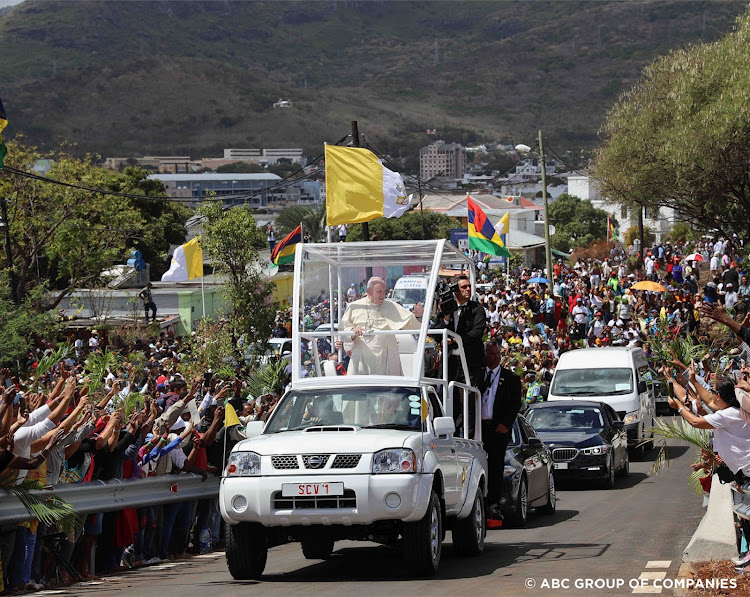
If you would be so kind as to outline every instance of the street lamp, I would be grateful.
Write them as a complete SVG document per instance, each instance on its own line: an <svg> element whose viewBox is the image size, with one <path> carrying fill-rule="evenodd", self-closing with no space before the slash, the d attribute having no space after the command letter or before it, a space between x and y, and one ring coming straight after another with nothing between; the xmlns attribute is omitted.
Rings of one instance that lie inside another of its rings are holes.
<svg viewBox="0 0 750 597"><path fill-rule="evenodd" d="M546 178L546 164L542 131L543 130L539 130L538 135L539 152L540 158L542 192L544 217L545 256L547 277L550 282L550 293L554 284L554 276L552 267L549 224L548 202ZM528 146L523 144L517 144L514 149L522 153L529 153L532 149Z"/></svg>

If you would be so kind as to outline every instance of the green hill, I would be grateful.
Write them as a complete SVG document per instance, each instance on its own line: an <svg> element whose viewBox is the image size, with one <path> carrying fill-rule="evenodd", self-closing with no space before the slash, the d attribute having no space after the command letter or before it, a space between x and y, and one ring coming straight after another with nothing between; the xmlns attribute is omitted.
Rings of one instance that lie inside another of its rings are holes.
<svg viewBox="0 0 750 597"><path fill-rule="evenodd" d="M63 139L77 143L80 149L106 155L189 154L195 157L214 155L223 147L301 146L317 156L324 141L335 142L347 132L350 120L358 120L369 141L383 151L414 157L415 148L429 141L423 130L436 127L440 138L468 143L478 140L508 138L529 144L540 127L558 147L582 147L594 144L605 112L651 59L676 47L725 35L746 5L738 2L687 2L666 0L635 2L405 2L387 1L269 2L27 2L0 13L0 93L10 118L9 135L22 131L32 143L48 148ZM281 97L293 100L293 109L272 109L272 103Z"/></svg>

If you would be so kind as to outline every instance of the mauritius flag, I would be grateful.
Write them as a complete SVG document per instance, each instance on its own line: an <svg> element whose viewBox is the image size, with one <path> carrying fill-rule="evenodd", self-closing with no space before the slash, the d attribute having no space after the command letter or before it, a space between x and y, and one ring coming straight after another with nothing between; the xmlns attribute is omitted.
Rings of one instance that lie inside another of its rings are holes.
<svg viewBox="0 0 750 597"><path fill-rule="evenodd" d="M7 152L7 148L2 138L2 132L8 124L7 117L1 99L0 100L0 168L4 167L4 158Z"/></svg>
<svg viewBox="0 0 750 597"><path fill-rule="evenodd" d="M302 238L302 229L300 224L277 244L271 254L271 261L278 266L294 263L294 257L297 244L301 242Z"/></svg>
<svg viewBox="0 0 750 597"><path fill-rule="evenodd" d="M467 194L468 214L468 226L469 248L494 255L501 255L506 257L510 257L510 253L504 244L500 236L484 213Z"/></svg>

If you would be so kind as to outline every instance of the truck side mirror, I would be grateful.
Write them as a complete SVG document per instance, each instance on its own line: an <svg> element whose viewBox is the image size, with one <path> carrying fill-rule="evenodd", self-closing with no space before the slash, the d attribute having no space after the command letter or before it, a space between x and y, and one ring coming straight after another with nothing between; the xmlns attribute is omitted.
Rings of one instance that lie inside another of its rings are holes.
<svg viewBox="0 0 750 597"><path fill-rule="evenodd" d="M543 441L540 439L536 437L529 437L528 440L528 447L540 447L543 445Z"/></svg>
<svg viewBox="0 0 750 597"><path fill-rule="evenodd" d="M444 417L436 417L433 421L433 425L436 435L440 436L447 435L455 433L456 428L455 426L455 422L452 417L442 416Z"/></svg>
<svg viewBox="0 0 750 597"><path fill-rule="evenodd" d="M625 425L623 421L617 421L613 421L612 425L613 429L618 430L623 430Z"/></svg>
<svg viewBox="0 0 750 597"><path fill-rule="evenodd" d="M251 421L253 422L248 422L245 431L245 437L248 438L255 437L261 435L266 423L262 421Z"/></svg>

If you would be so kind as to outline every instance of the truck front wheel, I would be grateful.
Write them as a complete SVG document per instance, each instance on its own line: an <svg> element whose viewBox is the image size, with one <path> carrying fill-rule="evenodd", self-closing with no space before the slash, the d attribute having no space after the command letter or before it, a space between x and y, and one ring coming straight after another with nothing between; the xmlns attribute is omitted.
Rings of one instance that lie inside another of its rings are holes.
<svg viewBox="0 0 750 597"><path fill-rule="evenodd" d="M481 487L478 487L474 500L474 504L470 514L467 518L455 520L452 529L452 534L453 544L456 552L462 555L478 555L482 553L484 546L484 541L486 533L486 518L484 510L484 500Z"/></svg>
<svg viewBox="0 0 750 597"><path fill-rule="evenodd" d="M225 552L227 563L230 573L235 580L247 580L260 578L266 565L268 549L266 528L257 523L240 523L236 525L226 525L225 540L226 545Z"/></svg>
<svg viewBox="0 0 750 597"><path fill-rule="evenodd" d="M402 534L405 554L409 568L418 575L433 576L438 572L442 549L441 539L443 522L440 501L437 494L432 490L427 510L423 518L416 522L404 523Z"/></svg>

